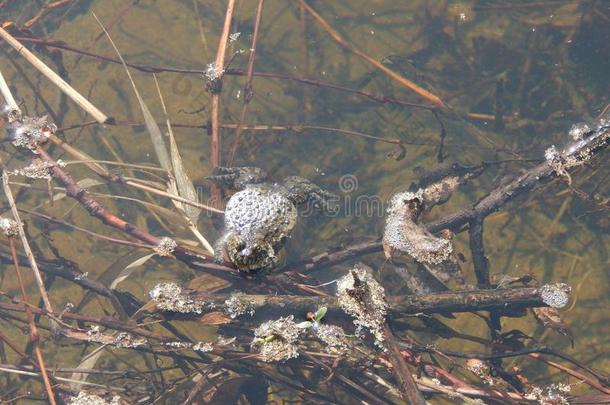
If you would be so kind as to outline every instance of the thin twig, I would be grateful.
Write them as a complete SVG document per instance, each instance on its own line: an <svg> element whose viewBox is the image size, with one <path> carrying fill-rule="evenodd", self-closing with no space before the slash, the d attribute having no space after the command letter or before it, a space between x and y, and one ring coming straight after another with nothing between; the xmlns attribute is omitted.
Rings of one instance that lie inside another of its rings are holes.
<svg viewBox="0 0 610 405"><path fill-rule="evenodd" d="M13 238L9 236L9 241L13 263L22 295L22 299L25 304L26 312L30 329L30 342L32 342L34 346L34 350L41 374L49 402L53 405L56 405L55 396L47 371L41 350L40 350L38 329L37 329L32 312L30 309L25 288L21 275L15 247L15 242Z"/></svg>
<svg viewBox="0 0 610 405"><path fill-rule="evenodd" d="M390 360L393 366L392 372L393 372L397 381L399 382L402 393L410 405L426 405L426 402L422 394L419 390L405 361L401 354L400 349L392 331L386 321L383 326L384 337L389 349Z"/></svg>
<svg viewBox="0 0 610 405"><path fill-rule="evenodd" d="M377 60L346 42L336 30L322 17L311 7L303 0L300 0L300 2L306 10L331 37L338 44L345 49L368 62L376 68L403 85L437 106L443 108L448 108L444 101L437 96L388 68Z"/></svg>
<svg viewBox="0 0 610 405"><path fill-rule="evenodd" d="M53 311L53 309L44 284L39 268L24 231L22 223L8 182L8 176L7 172L3 167L2 178L2 182L4 193L10 206L13 217L17 224L18 231L25 254L28 259L42 299L45 307L49 311Z"/></svg>
<svg viewBox="0 0 610 405"><path fill-rule="evenodd" d="M243 102L238 125L235 132L235 138L231 147L230 157L228 161L228 167L232 166L239 143L246 115L248 106L254 94L252 85L257 46L260 24L261 23L264 0L259 0L255 20L253 36L247 68L247 76L243 94Z"/></svg>
<svg viewBox="0 0 610 405"><path fill-rule="evenodd" d="M437 107L433 105L422 104L371 93L312 78L292 76L287 74L255 71L254 76L274 79L295 81L304 84L336 90L361 96L381 104L392 104L429 110L435 110ZM35 43L40 45L64 50L75 53L109 63L122 64L119 59L112 58L81 50L67 45L63 42L31 37L20 36L16 38L23 42L28 42ZM184 68L168 66L156 66L144 64L126 62L126 65L142 72L151 73L159 73L163 72L202 75L206 72L200 69ZM238 69L231 69L225 69L224 75L246 76L248 72Z"/></svg>
<svg viewBox="0 0 610 405"><path fill-rule="evenodd" d="M220 91L213 91L211 98L211 164L214 168L220 166L221 162L221 140L219 130L219 118L220 96ZM219 42L214 68L220 72L224 72L224 65L227 43L235 4L235 0L228 0L223 29ZM213 183L212 188L214 203L218 206L221 202L221 192L219 187Z"/></svg>

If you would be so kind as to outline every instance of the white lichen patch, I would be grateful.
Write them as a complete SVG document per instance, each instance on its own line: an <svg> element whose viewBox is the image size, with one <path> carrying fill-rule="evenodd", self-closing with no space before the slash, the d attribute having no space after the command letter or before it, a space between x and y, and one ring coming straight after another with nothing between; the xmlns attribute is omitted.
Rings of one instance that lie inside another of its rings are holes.
<svg viewBox="0 0 610 405"><path fill-rule="evenodd" d="M230 318L234 319L241 315L246 314L253 316L255 312L251 302L247 299L243 293L236 292L230 295L230 297L224 302L225 306L225 311Z"/></svg>
<svg viewBox="0 0 610 405"><path fill-rule="evenodd" d="M260 353L261 359L266 362L286 361L299 356L297 342L302 331L294 321L294 317L291 315L287 317L282 317L276 320L265 322L255 329L254 333L255 337L252 342L252 346L260 346Z"/></svg>
<svg viewBox="0 0 610 405"><path fill-rule="evenodd" d="M202 313L205 303L194 299L184 292L182 288L177 283L160 283L149 292L149 295L156 305L158 309L166 311L181 313L193 313L198 314Z"/></svg>
<svg viewBox="0 0 610 405"><path fill-rule="evenodd" d="M56 125L48 121L48 117L45 115L40 117L32 117L24 116L19 120L12 122L9 130L11 139L14 146L19 147L24 147L34 151L38 145L46 142L50 136L54 134L57 129Z"/></svg>
<svg viewBox="0 0 610 405"><path fill-rule="evenodd" d="M192 346L192 350L197 351L203 353L205 353L213 351L213 346L211 343L205 342L199 342Z"/></svg>
<svg viewBox="0 0 610 405"><path fill-rule="evenodd" d="M418 261L431 264L438 264L447 259L454 249L449 240L432 235L425 227L415 222L425 202L422 188L415 193L411 192L402 192L393 196L389 204L383 238L383 245L388 257L395 250L406 253Z"/></svg>
<svg viewBox="0 0 610 405"><path fill-rule="evenodd" d="M167 256L171 255L177 246L177 242L172 239L168 237L162 237L158 245L153 249L158 255L163 256Z"/></svg>
<svg viewBox="0 0 610 405"><path fill-rule="evenodd" d="M568 304L570 296L571 291L571 287L564 283L555 283L543 285L540 289L540 296L543 302L547 305L553 308L563 308Z"/></svg>
<svg viewBox="0 0 610 405"><path fill-rule="evenodd" d="M332 354L342 354L348 351L349 345L348 339L343 329L339 326L333 325L318 324L313 329L314 335L324 343L323 349Z"/></svg>
<svg viewBox="0 0 610 405"><path fill-rule="evenodd" d="M109 401L97 395L88 393L84 391L80 391L76 397L71 397L68 402L68 405L121 405L121 400L120 396L113 396Z"/></svg>
<svg viewBox="0 0 610 405"><path fill-rule="evenodd" d="M385 298L385 293L383 288L363 266L357 266L337 281L337 293L339 305L346 313L355 318L353 322L358 327L365 327L374 337L376 344L381 347L384 340L382 327L386 316L388 305Z"/></svg>
<svg viewBox="0 0 610 405"><path fill-rule="evenodd" d="M0 218L0 228L1 229L5 236L9 237L18 236L19 234L19 226L18 222L12 219L6 218Z"/></svg>

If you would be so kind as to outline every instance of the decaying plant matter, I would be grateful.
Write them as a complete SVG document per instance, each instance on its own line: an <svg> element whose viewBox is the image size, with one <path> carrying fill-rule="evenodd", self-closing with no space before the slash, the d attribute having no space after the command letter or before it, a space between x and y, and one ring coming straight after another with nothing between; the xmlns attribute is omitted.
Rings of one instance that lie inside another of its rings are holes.
<svg viewBox="0 0 610 405"><path fill-rule="evenodd" d="M0 211L0 403L40 402L72 404L263 403L426 404L427 403L567 405L610 402L610 377L583 354L579 333L563 315L582 308L597 315L603 305L582 299L588 278L604 273L583 261L603 239L609 209L607 147L610 142L610 108L604 108L608 90L588 87L590 78L609 66L569 47L597 29L603 34L610 16L602 2L126 2L121 10L95 12L73 0L51 1L31 13L19 1L0 1L0 100L3 100L0 149L3 211ZM158 41L149 51L127 46L130 13L156 12L155 33L142 26L135 40ZM88 26L81 41L63 41L62 29L84 12ZM185 13L199 21L198 43L182 44L173 30L187 25ZM557 261L536 267L547 252L574 262L567 275L554 271ZM526 267L513 258L525 233L539 243L519 248L534 258ZM180 15L180 26L165 25L165 13L191 6ZM527 217L561 201L548 221ZM190 60L181 50L198 49L197 63L177 67L179 60ZM603 230L597 238L564 226L568 215L574 228ZM228 198L218 184L246 189ZM265 167L281 183L261 183ZM322 207L327 218L303 218ZM564 246L580 241L584 247L576 253ZM558 58L550 70L539 58ZM589 346L591 356L599 357L605 350ZM372 213L385 195L378 219ZM93 134L93 147L80 139ZM138 103L128 103L132 88Z"/></svg>

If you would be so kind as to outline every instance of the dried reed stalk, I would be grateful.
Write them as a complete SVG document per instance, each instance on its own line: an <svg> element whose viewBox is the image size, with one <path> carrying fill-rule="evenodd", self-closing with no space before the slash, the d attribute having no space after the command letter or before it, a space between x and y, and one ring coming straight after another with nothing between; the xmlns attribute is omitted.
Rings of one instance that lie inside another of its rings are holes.
<svg viewBox="0 0 610 405"><path fill-rule="evenodd" d="M102 112L51 69L35 55L24 46L7 31L0 27L0 36L29 62L33 66L83 109L93 117L101 124L111 123L112 119L107 116Z"/></svg>

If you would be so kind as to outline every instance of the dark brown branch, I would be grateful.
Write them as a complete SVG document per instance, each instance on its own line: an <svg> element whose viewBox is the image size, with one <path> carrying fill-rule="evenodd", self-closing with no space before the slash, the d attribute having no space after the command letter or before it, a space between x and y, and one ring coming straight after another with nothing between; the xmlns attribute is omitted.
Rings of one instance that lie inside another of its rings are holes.
<svg viewBox="0 0 610 405"><path fill-rule="evenodd" d="M475 275L477 279L478 288L490 288L489 263L485 255L484 249L483 232L483 218L475 218L470 223L469 229L470 247Z"/></svg>
<svg viewBox="0 0 610 405"><path fill-rule="evenodd" d="M466 208L427 224L427 228L432 232L438 232L444 229L448 229L459 232L463 226L476 218L484 218L496 211L519 196L536 189L550 179L558 176L551 161L546 160L536 166L524 172L508 183L500 186L490 192L471 208ZM569 142L563 149L565 153L561 160L569 159L578 163L573 167L566 167L567 173L593 157L605 149L610 141L610 114L608 111L598 122L595 129L585 139ZM294 266L298 267L303 266L307 270L312 270L321 266L333 265L366 254L382 251L382 245L380 240L362 242L322 253L300 262Z"/></svg>
<svg viewBox="0 0 610 405"><path fill-rule="evenodd" d="M387 322L383 326L384 337L389 349L389 354L393 367L392 371L395 377L398 382L405 399L408 400L408 403L414 405L426 405L426 402L415 381L401 353L399 345L394 335Z"/></svg>
<svg viewBox="0 0 610 405"><path fill-rule="evenodd" d="M546 306L541 297L541 287L523 287L508 289L495 289L464 291L450 291L421 295L394 296L387 299L390 305L390 314L395 317L423 313L429 314L434 313L469 312L487 310L510 311L531 307L541 307ZM305 314L325 305L331 311L341 311L336 296L258 295L246 294L238 296L240 301L247 304L255 310L264 309L276 313ZM224 294L211 294L196 292L192 292L188 295L197 302L205 303L206 307L219 309L226 307L225 301L231 296Z"/></svg>

